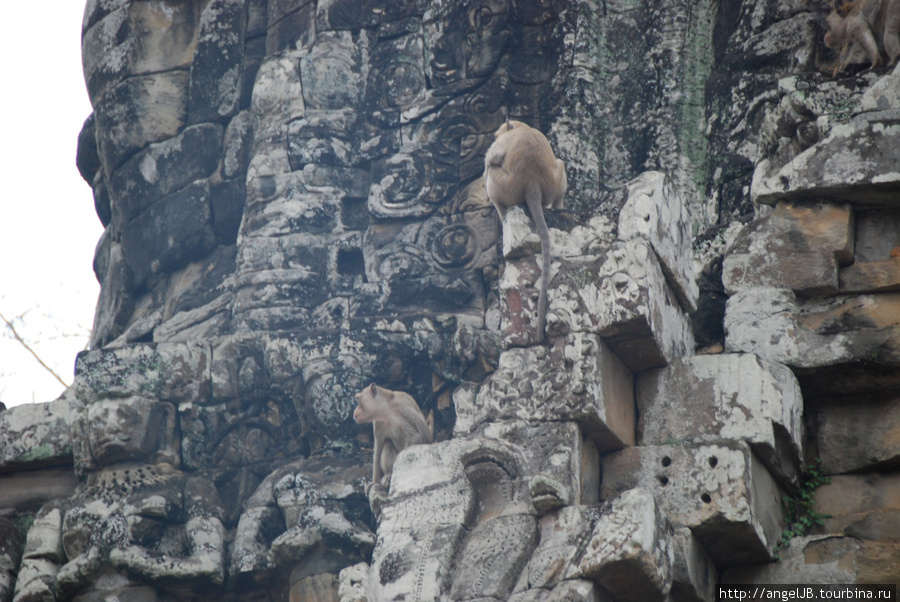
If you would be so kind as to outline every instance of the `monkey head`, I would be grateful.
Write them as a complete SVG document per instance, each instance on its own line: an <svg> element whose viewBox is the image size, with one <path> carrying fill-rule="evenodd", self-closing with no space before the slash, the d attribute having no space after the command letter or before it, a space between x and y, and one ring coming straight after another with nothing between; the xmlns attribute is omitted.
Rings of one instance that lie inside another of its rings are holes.
<svg viewBox="0 0 900 602"><path fill-rule="evenodd" d="M380 405L379 399L379 388L373 383L360 392L356 394L357 406L354 411L353 416L355 421L359 424L369 422L373 422L377 416L377 410Z"/></svg>

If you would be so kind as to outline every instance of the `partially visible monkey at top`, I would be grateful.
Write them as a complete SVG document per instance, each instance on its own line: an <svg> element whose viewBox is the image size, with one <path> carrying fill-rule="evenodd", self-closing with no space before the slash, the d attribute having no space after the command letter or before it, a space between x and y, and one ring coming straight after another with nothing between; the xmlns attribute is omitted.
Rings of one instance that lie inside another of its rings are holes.
<svg viewBox="0 0 900 602"><path fill-rule="evenodd" d="M432 435L425 418L416 401L408 394L379 387L373 383L356 395L357 405L352 415L358 424L373 422L374 445L373 460L373 486L389 487L394 462L399 452L412 445L432 443Z"/></svg>
<svg viewBox="0 0 900 602"><path fill-rule="evenodd" d="M544 334L547 303L547 293L550 271L550 236L543 212L544 208L560 209L564 207L564 198L567 188L567 179L564 162L556 158L544 134L522 122L507 120L495 133L495 140L486 153L484 178L487 195L502 218L508 209L524 203L528 207L541 239L542 268L538 307L536 343L542 342Z"/></svg>
<svg viewBox="0 0 900 602"><path fill-rule="evenodd" d="M900 57L900 0L851 0L835 7L827 19L828 31L825 35L824 42L829 48L842 50L833 76L844 70L851 59L855 43L864 48L873 69L885 64L883 51L887 59L887 66L893 66Z"/></svg>

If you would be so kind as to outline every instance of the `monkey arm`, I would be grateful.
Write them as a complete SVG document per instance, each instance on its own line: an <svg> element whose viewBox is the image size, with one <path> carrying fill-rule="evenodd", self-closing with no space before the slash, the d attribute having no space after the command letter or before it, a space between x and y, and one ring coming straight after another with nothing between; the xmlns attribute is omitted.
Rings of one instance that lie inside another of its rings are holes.
<svg viewBox="0 0 900 602"><path fill-rule="evenodd" d="M873 68L881 65L882 61L880 53L870 25L868 21L859 13L846 17L846 29L849 36L863 47L869 57Z"/></svg>
<svg viewBox="0 0 900 602"><path fill-rule="evenodd" d="M406 440L403 449L411 445L432 443L433 438L432 434L426 422L420 412L413 412L411 411L407 417L407 426L405 436Z"/></svg>
<svg viewBox="0 0 900 602"><path fill-rule="evenodd" d="M382 455L384 450L386 435L386 426L380 423L374 423L374 440L373 463L373 484L379 484L383 476L382 465Z"/></svg>

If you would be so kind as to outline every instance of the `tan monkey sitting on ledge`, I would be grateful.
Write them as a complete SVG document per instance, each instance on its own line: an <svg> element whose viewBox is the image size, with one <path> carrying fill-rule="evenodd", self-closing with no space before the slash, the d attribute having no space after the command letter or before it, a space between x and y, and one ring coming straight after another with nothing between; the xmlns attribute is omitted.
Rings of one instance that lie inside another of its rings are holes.
<svg viewBox="0 0 900 602"><path fill-rule="evenodd" d="M567 188L567 179L564 162L556 158L544 134L522 122L509 120L496 131L494 142L486 153L484 178L487 195L496 208L502 218L508 209L521 204L526 204L536 225L541 242L542 270L539 297L536 342L541 343L544 334L550 266L550 236L543 212L544 208L561 209L564 205L564 198Z"/></svg>
<svg viewBox="0 0 900 602"><path fill-rule="evenodd" d="M373 422L374 442L373 465L373 486L389 487L394 462L399 452L412 445L432 442L432 434L422 412L414 399L408 394L379 387L373 383L356 395L357 405L352 416L358 424Z"/></svg>

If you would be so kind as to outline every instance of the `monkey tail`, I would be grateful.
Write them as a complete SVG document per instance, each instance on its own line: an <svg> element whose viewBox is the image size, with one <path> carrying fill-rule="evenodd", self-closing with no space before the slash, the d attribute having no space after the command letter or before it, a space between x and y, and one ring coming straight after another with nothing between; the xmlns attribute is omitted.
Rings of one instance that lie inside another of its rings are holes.
<svg viewBox="0 0 900 602"><path fill-rule="evenodd" d="M549 231L543 214L542 195L541 187L537 181L533 181L526 186L525 193L525 200L538 231L541 242L542 263L541 278L539 293L537 330L535 339L536 343L542 343L544 334L547 304L547 293L551 264Z"/></svg>

